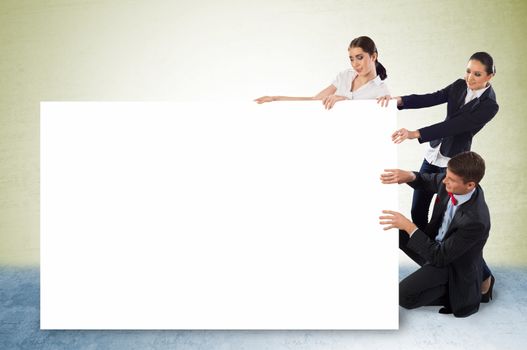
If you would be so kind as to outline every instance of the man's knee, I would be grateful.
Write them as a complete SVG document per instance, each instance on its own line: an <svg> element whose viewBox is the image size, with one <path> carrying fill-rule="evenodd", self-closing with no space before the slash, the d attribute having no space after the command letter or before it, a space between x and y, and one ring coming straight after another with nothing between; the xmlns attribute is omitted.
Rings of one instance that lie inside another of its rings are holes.
<svg viewBox="0 0 527 350"><path fill-rule="evenodd" d="M414 298L410 296L401 296L400 294L399 301L399 305L404 308L407 309L413 309L417 307L416 301L415 298Z"/></svg>
<svg viewBox="0 0 527 350"><path fill-rule="evenodd" d="M411 290L410 289L407 283L406 284L404 280L400 282L399 287L399 305L404 308L407 309L413 309L417 307L418 295L419 297L418 292L416 295L415 291Z"/></svg>

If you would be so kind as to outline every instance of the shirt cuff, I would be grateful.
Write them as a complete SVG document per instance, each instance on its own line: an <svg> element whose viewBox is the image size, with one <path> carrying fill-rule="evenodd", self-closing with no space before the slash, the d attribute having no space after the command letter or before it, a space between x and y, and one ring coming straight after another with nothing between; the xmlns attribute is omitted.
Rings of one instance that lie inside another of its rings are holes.
<svg viewBox="0 0 527 350"><path fill-rule="evenodd" d="M346 92L343 96L350 100L354 99L353 98L353 93L351 92Z"/></svg>
<svg viewBox="0 0 527 350"><path fill-rule="evenodd" d="M409 232L409 237L410 237L418 230L417 226L410 234Z"/></svg>

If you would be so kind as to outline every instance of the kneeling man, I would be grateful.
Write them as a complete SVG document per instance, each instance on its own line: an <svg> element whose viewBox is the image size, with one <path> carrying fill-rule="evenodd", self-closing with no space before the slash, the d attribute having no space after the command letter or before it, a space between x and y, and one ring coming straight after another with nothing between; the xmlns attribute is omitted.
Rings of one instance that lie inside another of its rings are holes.
<svg viewBox="0 0 527 350"><path fill-rule="evenodd" d="M399 287L400 305L409 309L427 305L444 305L440 313L452 313L457 317L466 317L478 311L480 302L492 297L492 290L494 279L492 275L484 276L484 271L488 271L482 256L482 251L488 237L490 228L490 219L489 212L482 189L479 184L485 173L485 162L476 152L466 152L453 157L448 163L446 173L424 174L396 169L388 169L381 176L381 181L386 184L395 183L406 183L414 188L423 189L436 193L436 200L430 222L424 231L418 229L416 225L400 213L386 210L380 218L381 225L387 225L384 229L399 228L400 248L411 258L422 267L402 280ZM487 291L482 293L482 282Z"/></svg>

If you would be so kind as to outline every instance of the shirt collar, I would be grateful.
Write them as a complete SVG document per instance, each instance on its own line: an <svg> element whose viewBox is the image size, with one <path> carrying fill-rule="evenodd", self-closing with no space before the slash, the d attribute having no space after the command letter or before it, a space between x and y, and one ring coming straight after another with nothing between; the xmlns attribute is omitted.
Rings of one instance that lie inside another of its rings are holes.
<svg viewBox="0 0 527 350"><path fill-rule="evenodd" d="M490 84L489 84L484 88L476 90L471 90L471 89L467 87L467 95L471 95L476 97L474 98L480 98L483 93L490 87Z"/></svg>
<svg viewBox="0 0 527 350"><path fill-rule="evenodd" d="M456 205L458 206L468 201L472 196L476 188L473 189L473 190L466 194L453 194L455 199L456 199L457 203Z"/></svg>
<svg viewBox="0 0 527 350"><path fill-rule="evenodd" d="M367 85L368 84L372 82L379 86L382 84L382 81L379 75L378 74L375 78L369 81L368 81ZM354 70L352 68L352 80L359 74Z"/></svg>

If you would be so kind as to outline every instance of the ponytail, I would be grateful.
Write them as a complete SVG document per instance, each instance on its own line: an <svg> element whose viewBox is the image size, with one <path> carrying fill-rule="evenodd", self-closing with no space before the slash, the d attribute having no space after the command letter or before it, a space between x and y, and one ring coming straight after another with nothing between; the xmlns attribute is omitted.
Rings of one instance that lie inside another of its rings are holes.
<svg viewBox="0 0 527 350"><path fill-rule="evenodd" d="M377 74L378 74L381 80L385 80L387 77L387 73L385 67L377 60L376 59L375 65Z"/></svg>

